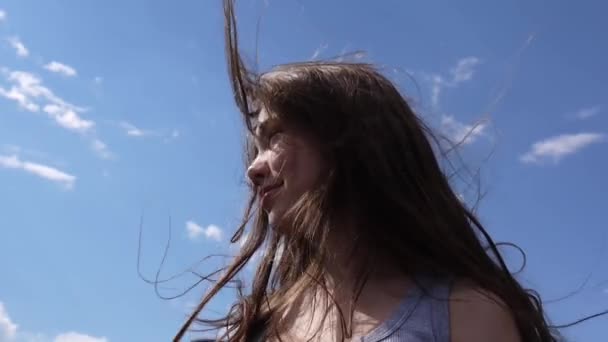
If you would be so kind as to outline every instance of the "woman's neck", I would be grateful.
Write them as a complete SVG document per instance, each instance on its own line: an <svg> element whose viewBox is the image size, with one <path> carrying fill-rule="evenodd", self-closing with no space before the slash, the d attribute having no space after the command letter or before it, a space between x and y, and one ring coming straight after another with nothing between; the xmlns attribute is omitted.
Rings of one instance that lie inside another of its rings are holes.
<svg viewBox="0 0 608 342"><path fill-rule="evenodd" d="M334 270L327 271L323 285L313 286L303 291L295 300L280 325L279 331L283 340L296 341L305 341L311 338L315 341L342 341L343 321L352 337L365 336L380 324L389 318L410 289L411 283L407 276L380 276L370 275L361 290L357 299L353 302L353 293L358 289L354 288L355 278L347 273Z"/></svg>
<svg viewBox="0 0 608 342"><path fill-rule="evenodd" d="M331 252L325 257L317 273L321 278L311 282L306 281L307 286L293 300L292 305L284 317L281 330L285 332L285 340L299 341L311 337L317 332L323 337L315 340L324 341L341 340L342 318L354 336L363 336L389 317L394 311L411 286L410 278L390 266L388 262L371 261L360 251L354 254L355 246L345 243L351 239L342 239L338 241L331 241L327 250Z"/></svg>

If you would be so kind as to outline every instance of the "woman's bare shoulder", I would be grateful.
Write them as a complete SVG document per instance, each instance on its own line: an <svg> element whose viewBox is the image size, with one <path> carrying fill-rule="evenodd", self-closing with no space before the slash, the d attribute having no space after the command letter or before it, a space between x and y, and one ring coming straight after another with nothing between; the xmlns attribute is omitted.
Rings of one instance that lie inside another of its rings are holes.
<svg viewBox="0 0 608 342"><path fill-rule="evenodd" d="M502 300L495 295L478 287L468 281L461 280L455 282L450 295L450 333L452 342L483 342L487 341L502 342L520 342L521 340L519 333L512 314Z"/></svg>

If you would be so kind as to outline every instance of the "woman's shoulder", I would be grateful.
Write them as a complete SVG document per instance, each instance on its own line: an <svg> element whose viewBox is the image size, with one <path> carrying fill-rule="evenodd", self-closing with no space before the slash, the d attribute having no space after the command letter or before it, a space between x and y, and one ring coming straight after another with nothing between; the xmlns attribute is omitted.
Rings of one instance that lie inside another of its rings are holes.
<svg viewBox="0 0 608 342"><path fill-rule="evenodd" d="M452 342L459 342L463 341L471 342L484 341L507 342L517 342L521 341L515 321L510 311L505 303L496 295L483 289L469 281L465 280L458 280L453 283L450 294L450 334Z"/></svg>

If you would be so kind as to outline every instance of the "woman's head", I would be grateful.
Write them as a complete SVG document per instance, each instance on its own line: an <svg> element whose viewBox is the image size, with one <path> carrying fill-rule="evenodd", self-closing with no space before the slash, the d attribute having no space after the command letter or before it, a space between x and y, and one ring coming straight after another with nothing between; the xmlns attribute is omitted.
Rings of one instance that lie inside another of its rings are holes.
<svg viewBox="0 0 608 342"><path fill-rule="evenodd" d="M255 276L250 294L242 297L224 322L236 341L244 340L258 321L264 320L272 331L298 292L325 284L324 266L334 257L337 240L356 262L353 268L355 289L351 300L356 302L357 294L376 265L381 264L401 274L448 278L463 278L494 294L510 307L524 340L550 341L551 337L537 298L527 293L510 274L493 242L475 217L456 196L440 167L432 146L433 136L392 82L371 65L358 63L312 62L285 64L259 76L245 67L239 54L232 0L225 0L226 22L226 41L230 78L237 105L243 115L248 135L246 147L248 172L252 187L252 197L242 225L235 234L233 242L241 238L247 226L251 230L240 254L199 306L180 333L187 327L210 299L240 271L258 249L267 246ZM278 254L281 245L285 250Z"/></svg>
<svg viewBox="0 0 608 342"><path fill-rule="evenodd" d="M393 84L372 66L367 64L317 62L282 65L256 78L243 79L242 89L247 89L237 101L244 112L251 139L248 157L249 165L248 175L258 195L272 189L264 197L258 196L261 206L267 210L259 215L269 214L270 223L281 221L285 225L297 224L297 214L302 215L304 205L311 205L313 194L316 199L315 208L322 211L323 221L318 221L317 229L333 228L324 223L340 224L342 234L346 228L356 235L375 235L379 232L390 235L390 226L408 221L408 226L399 228L413 234L424 227L415 216L422 214L433 216L426 209L433 207L430 197L441 196L446 201L458 203L436 161L427 136L428 131ZM398 221L391 221L385 214L393 212ZM302 222L310 229L312 225Z"/></svg>

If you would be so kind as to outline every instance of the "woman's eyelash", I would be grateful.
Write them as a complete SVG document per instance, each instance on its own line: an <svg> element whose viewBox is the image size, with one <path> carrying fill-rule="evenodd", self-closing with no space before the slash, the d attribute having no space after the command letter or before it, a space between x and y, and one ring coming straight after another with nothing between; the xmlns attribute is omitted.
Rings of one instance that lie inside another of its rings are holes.
<svg viewBox="0 0 608 342"><path fill-rule="evenodd" d="M258 147L257 148L258 150L268 148L273 138L279 134L283 134L283 130L279 128L275 128L277 129L268 130L262 134L257 136L255 140L257 141L256 143Z"/></svg>
<svg viewBox="0 0 608 342"><path fill-rule="evenodd" d="M277 129L272 131L271 131L267 134L266 139L268 142L277 135L282 133L283 132L279 129Z"/></svg>

